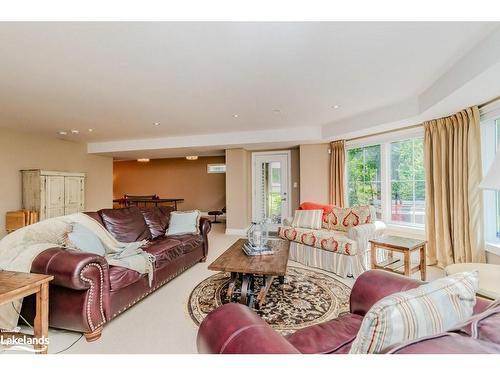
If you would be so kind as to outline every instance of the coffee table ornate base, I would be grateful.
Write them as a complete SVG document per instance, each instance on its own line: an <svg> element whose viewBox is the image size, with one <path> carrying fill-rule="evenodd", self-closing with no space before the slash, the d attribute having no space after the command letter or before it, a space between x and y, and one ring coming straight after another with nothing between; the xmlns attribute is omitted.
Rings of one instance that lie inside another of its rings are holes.
<svg viewBox="0 0 500 375"><path fill-rule="evenodd" d="M265 302L267 294L273 283L275 276L269 275L240 274L232 271L230 281L228 285L226 296L229 301L236 301L242 304L244 304L252 308L259 309ZM283 286L285 282L285 277L280 276L279 279L280 286L284 294L284 290ZM261 278L262 280L262 286L258 287L256 281ZM237 289L237 282L241 280L241 287Z"/></svg>

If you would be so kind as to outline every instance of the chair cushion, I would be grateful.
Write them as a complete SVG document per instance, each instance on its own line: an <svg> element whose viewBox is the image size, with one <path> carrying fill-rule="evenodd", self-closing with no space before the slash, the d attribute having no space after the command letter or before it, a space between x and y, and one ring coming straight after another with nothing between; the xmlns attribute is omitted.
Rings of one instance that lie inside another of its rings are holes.
<svg viewBox="0 0 500 375"><path fill-rule="evenodd" d="M316 230L305 228L296 228L289 226L283 226L279 228L278 233L281 238L324 250L338 253L346 255L356 255L358 250L357 247L357 243L351 239L347 237L345 232L328 230L324 229Z"/></svg>
<svg viewBox="0 0 500 375"><path fill-rule="evenodd" d="M355 338L361 325L363 317L355 314L346 314L332 320L299 330L287 337L287 340L302 353L307 354L314 354L333 353L341 350L346 351L346 346L350 347L351 343Z"/></svg>
<svg viewBox="0 0 500 375"><path fill-rule="evenodd" d="M300 210L315 210L319 209L323 210L322 219L323 217L323 223L327 223L327 216L335 206L336 205L329 205L312 202L302 202L298 208Z"/></svg>
<svg viewBox="0 0 500 375"><path fill-rule="evenodd" d="M110 289L113 291L119 290L132 284L140 279L142 275L138 272L127 268L116 266L110 266L109 269Z"/></svg>
<svg viewBox="0 0 500 375"><path fill-rule="evenodd" d="M326 229L343 231L347 231L351 227L375 222L376 218L376 212L374 206L357 206L348 208L334 207L327 216Z"/></svg>
<svg viewBox="0 0 500 375"><path fill-rule="evenodd" d="M292 227L297 227L313 229L321 229L322 223L323 210L319 209L320 210L296 210L294 216L292 223Z"/></svg>
<svg viewBox="0 0 500 375"><path fill-rule="evenodd" d="M139 208L150 231L153 239L160 237L164 235L168 225L170 213L165 214L159 207L153 207L149 208L145 207L146 208Z"/></svg>
<svg viewBox="0 0 500 375"><path fill-rule="evenodd" d="M200 246L201 246L203 242L203 238L202 235L189 234L186 234L182 235L169 236L166 238L173 239L174 239L181 242L182 246L182 251L185 255L186 254L194 250Z"/></svg>
<svg viewBox="0 0 500 375"><path fill-rule="evenodd" d="M155 267L158 268L162 267L165 264L171 262L180 257L184 254L182 242L176 239L170 238L160 238L148 244L144 249L147 252L155 256Z"/></svg>
<svg viewBox="0 0 500 375"><path fill-rule="evenodd" d="M136 206L118 209L104 209L99 211L106 229L119 241L124 242L133 242L152 238L151 233L141 212Z"/></svg>
<svg viewBox="0 0 500 375"><path fill-rule="evenodd" d="M389 295L376 303L366 314L358 334L352 345L350 353L362 354L367 353L381 353L389 347L399 343L445 332L471 317L476 300L476 294L478 287L478 272L461 273L434 281L410 290Z"/></svg>

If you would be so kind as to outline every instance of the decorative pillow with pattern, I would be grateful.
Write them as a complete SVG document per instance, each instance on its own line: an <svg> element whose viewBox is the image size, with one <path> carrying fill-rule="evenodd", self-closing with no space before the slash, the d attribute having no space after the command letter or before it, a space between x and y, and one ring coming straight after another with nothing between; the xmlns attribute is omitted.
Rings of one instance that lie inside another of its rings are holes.
<svg viewBox="0 0 500 375"><path fill-rule="evenodd" d="M322 223L323 209L317 210L296 210L292 223L292 227L296 227L314 229L321 229Z"/></svg>
<svg viewBox="0 0 500 375"><path fill-rule="evenodd" d="M412 340L445 332L471 317L476 303L476 293L478 289L478 271L458 273L432 282L410 290L393 294L380 300L366 313L356 338L351 347L350 352L355 354L380 353L390 346Z"/></svg>
<svg viewBox="0 0 500 375"><path fill-rule="evenodd" d="M376 219L376 214L375 207L367 205L365 206L357 206L346 208L334 207L331 212L327 216L326 229L334 230L347 231L349 228L363 224L374 223Z"/></svg>

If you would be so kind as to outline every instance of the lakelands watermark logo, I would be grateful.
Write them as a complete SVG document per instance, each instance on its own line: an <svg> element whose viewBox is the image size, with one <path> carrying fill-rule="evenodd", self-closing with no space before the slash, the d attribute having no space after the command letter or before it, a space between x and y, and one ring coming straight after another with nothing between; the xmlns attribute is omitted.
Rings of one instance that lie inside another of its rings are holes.
<svg viewBox="0 0 500 375"><path fill-rule="evenodd" d="M49 343L49 337L34 337L26 335L19 334L18 332L6 331L1 330L0 333L0 352L5 351L24 351L32 353L38 353L44 351L48 347Z"/></svg>

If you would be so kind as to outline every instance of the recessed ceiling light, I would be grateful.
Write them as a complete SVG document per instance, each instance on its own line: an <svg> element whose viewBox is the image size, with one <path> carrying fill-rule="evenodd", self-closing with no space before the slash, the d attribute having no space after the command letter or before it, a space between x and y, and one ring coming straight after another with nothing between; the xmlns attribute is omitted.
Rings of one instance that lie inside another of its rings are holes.
<svg viewBox="0 0 500 375"><path fill-rule="evenodd" d="M59 131L58 134L61 135L66 135L69 133L66 131Z"/></svg>
<svg viewBox="0 0 500 375"><path fill-rule="evenodd" d="M140 158L136 160L139 162L146 163L150 161L150 159L148 158Z"/></svg>
<svg viewBox="0 0 500 375"><path fill-rule="evenodd" d="M332 108L335 109L339 109L340 107L340 105L333 105Z"/></svg>
<svg viewBox="0 0 500 375"><path fill-rule="evenodd" d="M95 130L91 128L90 129L89 127L88 132L92 132Z"/></svg>
<svg viewBox="0 0 500 375"><path fill-rule="evenodd" d="M240 116L238 114L234 114L232 115L234 118L238 118Z"/></svg>
<svg viewBox="0 0 500 375"><path fill-rule="evenodd" d="M186 156L186 159L189 160L197 160L198 158L198 156L194 155L190 156Z"/></svg>
<svg viewBox="0 0 500 375"><path fill-rule="evenodd" d="M72 132L70 133L75 134L79 134L79 130L74 129L70 131Z"/></svg>
<svg viewBox="0 0 500 375"><path fill-rule="evenodd" d="M159 126L160 124L160 122L154 122L153 125L155 126Z"/></svg>
<svg viewBox="0 0 500 375"><path fill-rule="evenodd" d="M281 112L281 110L279 109L273 109L272 112L277 114Z"/></svg>

